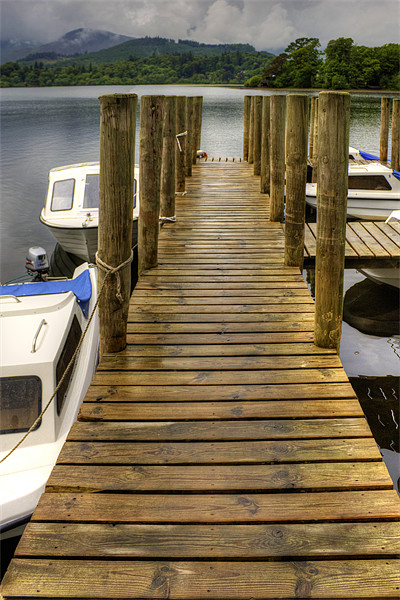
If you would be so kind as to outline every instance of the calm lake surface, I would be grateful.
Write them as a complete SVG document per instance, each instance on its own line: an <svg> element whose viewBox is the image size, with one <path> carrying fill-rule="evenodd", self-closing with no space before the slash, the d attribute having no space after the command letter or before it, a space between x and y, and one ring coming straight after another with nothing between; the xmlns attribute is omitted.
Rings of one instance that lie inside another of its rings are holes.
<svg viewBox="0 0 400 600"><path fill-rule="evenodd" d="M103 94L133 92L140 96L146 94L200 95L204 96L202 146L211 157L242 156L243 95L271 93L237 88L192 86L167 86L128 86L1 89L0 225L0 279L3 283L24 273L26 250L33 245L42 245L50 255L56 243L49 232L39 221L39 215L45 201L48 171L54 167L73 163L99 160L99 96ZM342 342L341 358L348 376L353 378L371 426L397 489L400 474L399 455L399 407L400 343L398 326L385 337L363 334L344 322ZM350 145L377 154L379 150L381 94L352 94L351 107ZM357 271L346 270L345 285L346 289L365 279ZM137 126L137 162L139 120ZM386 291L382 288L382 299Z"/></svg>

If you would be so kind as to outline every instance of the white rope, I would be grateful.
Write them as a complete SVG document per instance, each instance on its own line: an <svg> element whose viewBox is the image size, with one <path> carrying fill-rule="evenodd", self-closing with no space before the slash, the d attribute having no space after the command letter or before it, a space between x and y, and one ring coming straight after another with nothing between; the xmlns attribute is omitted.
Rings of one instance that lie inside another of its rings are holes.
<svg viewBox="0 0 400 600"><path fill-rule="evenodd" d="M121 305L123 302L123 298L121 292L121 282L120 275L119 271L130 264L133 259L133 249L129 258L122 263L116 267L112 267L100 259L97 251L95 255L96 263L106 274L106 277L111 274L116 275L117 283L117 289L116 296Z"/></svg>
<svg viewBox="0 0 400 600"><path fill-rule="evenodd" d="M187 135L188 132L186 131L178 134L176 134L176 138L180 152L182 153L183 151L180 142L179 138Z"/></svg>
<svg viewBox="0 0 400 600"><path fill-rule="evenodd" d="M176 195L183 196L187 194L187 191L180 192L176 191L175 194Z"/></svg>
<svg viewBox="0 0 400 600"><path fill-rule="evenodd" d="M159 216L159 221L163 223L166 222L176 222L176 216L170 217Z"/></svg>

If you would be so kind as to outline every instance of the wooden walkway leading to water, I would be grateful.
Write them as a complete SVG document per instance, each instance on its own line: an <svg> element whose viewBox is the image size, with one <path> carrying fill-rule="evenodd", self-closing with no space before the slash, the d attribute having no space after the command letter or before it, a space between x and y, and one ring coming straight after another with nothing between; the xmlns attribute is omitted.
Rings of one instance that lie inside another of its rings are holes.
<svg viewBox="0 0 400 600"><path fill-rule="evenodd" d="M131 299L127 349L118 355L104 356L37 509L22 538L3 584L3 598L194 599L393 598L400 597L400 502L355 395L335 352L313 346L313 302L298 269L283 267L283 235L280 223L269 223L266 197L258 193L259 184L246 163L209 163L194 167L187 195L179 199L176 224L166 224L161 231L159 267L142 275Z"/></svg>

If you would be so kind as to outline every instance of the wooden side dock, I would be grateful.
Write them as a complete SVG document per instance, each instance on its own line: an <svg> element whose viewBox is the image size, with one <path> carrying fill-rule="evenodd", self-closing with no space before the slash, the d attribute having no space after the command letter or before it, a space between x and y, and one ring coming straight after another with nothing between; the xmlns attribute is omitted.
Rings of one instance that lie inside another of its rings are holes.
<svg viewBox="0 0 400 600"><path fill-rule="evenodd" d="M336 353L313 345L314 304L298 269L283 266L284 235L281 224L269 222L267 199L247 163L208 163L195 166L187 187L188 193L177 201L177 221L161 228L158 267L143 273L131 298L126 351L104 356L47 486L3 582L3 599L56 598L220 600L400 598L400 503L358 401Z"/></svg>

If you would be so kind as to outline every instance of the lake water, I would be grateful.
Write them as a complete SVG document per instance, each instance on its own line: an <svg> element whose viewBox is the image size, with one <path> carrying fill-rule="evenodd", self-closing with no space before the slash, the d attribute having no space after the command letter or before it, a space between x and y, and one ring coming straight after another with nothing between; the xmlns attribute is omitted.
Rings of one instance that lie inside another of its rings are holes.
<svg viewBox="0 0 400 600"><path fill-rule="evenodd" d="M202 146L211 157L242 156L243 108L243 96L249 94L261 94L270 92L224 87L184 86L108 86L100 87L21 88L1 90L0 225L0 281L5 281L23 274L27 247L40 244L51 254L56 243L45 226L40 223L39 217L46 195L48 171L53 167L73 163L99 160L99 96L103 94L133 92L140 96L146 94L200 95L204 96ZM345 369L358 391L366 414L397 489L400 475L399 454L399 412L400 336L393 330L385 337L363 334L344 322L341 350L341 358ZM351 108L350 145L378 154L380 129L380 94L352 94ZM363 276L356 271L346 270L345 281L346 289L363 280ZM139 121L136 144L138 148ZM382 299L386 291L382 288Z"/></svg>

